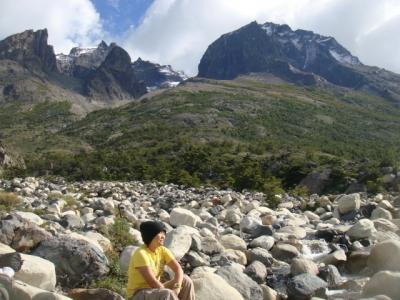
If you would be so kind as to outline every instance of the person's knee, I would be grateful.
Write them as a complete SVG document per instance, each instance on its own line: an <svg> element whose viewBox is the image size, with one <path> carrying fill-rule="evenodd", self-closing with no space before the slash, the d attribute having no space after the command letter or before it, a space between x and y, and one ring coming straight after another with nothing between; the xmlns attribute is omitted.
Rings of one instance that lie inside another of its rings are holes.
<svg viewBox="0 0 400 300"><path fill-rule="evenodd" d="M172 290L164 288L159 290L161 291L159 292L162 297L165 297L165 299L174 299L175 294Z"/></svg>
<svg viewBox="0 0 400 300"><path fill-rule="evenodd" d="M183 277L182 285L185 286L189 286L193 285L193 283L190 277L185 274Z"/></svg>

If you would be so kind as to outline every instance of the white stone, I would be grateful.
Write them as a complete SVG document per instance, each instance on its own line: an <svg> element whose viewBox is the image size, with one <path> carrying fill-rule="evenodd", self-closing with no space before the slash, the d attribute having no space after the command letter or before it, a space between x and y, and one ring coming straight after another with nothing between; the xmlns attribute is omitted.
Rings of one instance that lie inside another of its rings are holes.
<svg viewBox="0 0 400 300"><path fill-rule="evenodd" d="M16 280L13 284L13 297L15 297L9 300L34 300L38 299L39 300L43 299L60 300L73 300L73 299L62 295L51 292L41 289L20 281Z"/></svg>
<svg viewBox="0 0 400 300"><path fill-rule="evenodd" d="M362 295L368 297L380 295L385 295L389 297L394 300L400 299L400 272L381 271L372 276L371 278L365 285L363 289Z"/></svg>
<svg viewBox="0 0 400 300"><path fill-rule="evenodd" d="M341 214L345 214L358 209L360 208L361 201L360 196L358 193L353 193L355 194L344 195L338 199L338 209Z"/></svg>
<svg viewBox="0 0 400 300"><path fill-rule="evenodd" d="M247 265L247 259L246 255L243 251L231 249L226 249L221 253L225 256L231 261L239 264L244 266Z"/></svg>
<svg viewBox="0 0 400 300"><path fill-rule="evenodd" d="M187 225L188 226L195 227L198 221L201 219L192 212L186 209L182 208L175 208L171 211L170 216L170 224L173 226Z"/></svg>
<svg viewBox="0 0 400 300"><path fill-rule="evenodd" d="M320 220L320 217L316 214L310 211L305 211L304 214L309 220L316 221Z"/></svg>
<svg viewBox="0 0 400 300"><path fill-rule="evenodd" d="M381 218L391 220L393 218L391 212L381 207L378 207L372 211L371 215L371 219L376 219Z"/></svg>
<svg viewBox="0 0 400 300"><path fill-rule="evenodd" d="M191 237L195 230L196 234L198 234L197 230L189 226L181 225L175 229L168 232L166 236L165 242L165 246L172 252L177 260L179 260L189 251L192 241Z"/></svg>
<svg viewBox="0 0 400 300"><path fill-rule="evenodd" d="M391 210L395 208L393 206L388 200L383 200L377 205L380 207L387 210Z"/></svg>
<svg viewBox="0 0 400 300"><path fill-rule="evenodd" d="M85 232L82 232L81 234L91 241L95 242L98 245L102 248L103 252L108 253L106 252L112 251L113 248L110 240L101 234L97 232L93 231L89 231Z"/></svg>
<svg viewBox="0 0 400 300"><path fill-rule="evenodd" d="M12 253L16 251L15 250L7 245L2 243L0 243L0 254Z"/></svg>
<svg viewBox="0 0 400 300"><path fill-rule="evenodd" d="M280 228L277 233L284 234L288 235L286 237L293 236L297 239L303 239L306 237L306 233L307 234L305 229L301 227L291 226L288 226Z"/></svg>
<svg viewBox="0 0 400 300"><path fill-rule="evenodd" d="M247 249L246 242L241 238L233 234L229 234L222 236L220 239L221 244L227 249L231 249L244 251Z"/></svg>
<svg viewBox="0 0 400 300"><path fill-rule="evenodd" d="M371 220L367 219L361 219L355 224L347 231L347 235L352 239L355 240L359 239L368 238L372 236L376 231L374 224Z"/></svg>
<svg viewBox="0 0 400 300"><path fill-rule="evenodd" d="M35 223L35 224L40 226L41 225L44 223L43 219L37 215L31 212L25 212L17 211L13 213L17 215L21 218L29 222Z"/></svg>
<svg viewBox="0 0 400 300"><path fill-rule="evenodd" d="M260 285L262 289L263 293L263 300L276 300L280 299L277 292L268 286L264 284Z"/></svg>
<svg viewBox="0 0 400 300"><path fill-rule="evenodd" d="M376 244L372 249L369 257L367 263L368 268L376 272L378 271L385 270L400 272L400 256L398 255L400 252L400 241L388 240L381 243Z"/></svg>
<svg viewBox="0 0 400 300"><path fill-rule="evenodd" d="M95 222L97 226L109 226L114 224L115 223L115 219L114 216L102 216L97 218L96 218Z"/></svg>
<svg viewBox="0 0 400 300"><path fill-rule="evenodd" d="M56 278L55 265L51 262L47 260L37 256L30 255L24 254L20 254L23 261L21 268L15 275L15 279L20 280L35 287L45 290L50 291L54 291L56 284Z"/></svg>
<svg viewBox="0 0 400 300"><path fill-rule="evenodd" d="M125 274L128 272L129 265L133 254L139 247L137 246L128 246L124 248L120 256L119 260L120 268L122 273Z"/></svg>
<svg viewBox="0 0 400 300"><path fill-rule="evenodd" d="M196 297L196 300L220 300L224 299L235 300L243 300L243 298L237 290L231 286L220 276L210 272L200 274L195 277L192 276Z"/></svg>

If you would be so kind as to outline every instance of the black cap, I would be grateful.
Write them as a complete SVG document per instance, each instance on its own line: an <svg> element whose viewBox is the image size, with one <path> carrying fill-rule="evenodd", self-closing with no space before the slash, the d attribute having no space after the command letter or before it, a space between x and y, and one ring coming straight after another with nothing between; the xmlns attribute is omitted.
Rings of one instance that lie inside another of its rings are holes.
<svg viewBox="0 0 400 300"><path fill-rule="evenodd" d="M148 246L156 235L162 231L166 233L166 229L163 223L162 222L154 221L146 221L140 224L140 230L143 242Z"/></svg>

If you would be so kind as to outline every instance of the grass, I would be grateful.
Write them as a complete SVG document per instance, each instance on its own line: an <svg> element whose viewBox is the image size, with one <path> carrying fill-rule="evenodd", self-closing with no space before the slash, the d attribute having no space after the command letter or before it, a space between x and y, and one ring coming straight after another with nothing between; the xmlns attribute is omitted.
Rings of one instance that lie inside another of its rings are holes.
<svg viewBox="0 0 400 300"><path fill-rule="evenodd" d="M4 211L9 212L17 207L22 203L22 201L20 197L13 193L5 192L0 192L0 211Z"/></svg>

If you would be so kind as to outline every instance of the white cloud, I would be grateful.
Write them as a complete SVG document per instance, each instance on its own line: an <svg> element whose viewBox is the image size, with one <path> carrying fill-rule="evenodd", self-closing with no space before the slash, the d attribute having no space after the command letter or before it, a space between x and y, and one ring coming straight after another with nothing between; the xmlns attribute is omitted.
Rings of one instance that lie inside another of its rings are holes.
<svg viewBox="0 0 400 300"><path fill-rule="evenodd" d="M36 30L40 29L47 28L49 33L49 43L53 45L56 53L61 52L68 53L71 48L78 45L95 45L104 35L101 24L100 16L93 5L89 0L69 0L65 1L61 0L0 0L0 40L10 35L21 32L28 29L32 29Z"/></svg>
<svg viewBox="0 0 400 300"><path fill-rule="evenodd" d="M102 39L116 41L129 51L133 59L140 57L164 64L171 64L174 68L183 70L190 75L197 75L197 66L208 45L223 34L239 28L255 20L260 23L271 22L288 24L294 29L300 28L313 31L321 34L333 36L365 64L380 66L400 73L400 36L397 31L400 26L400 1L396 0L226 0L155 0L143 18L140 25L131 29L122 36L111 38L103 29L99 14L90 0L0 0L0 38L29 29L49 28L49 43L55 47L55 51L67 53L74 46L94 46ZM123 0L106 0L122 9L123 9Z"/></svg>
<svg viewBox="0 0 400 300"><path fill-rule="evenodd" d="M400 35L396 34L400 25L400 2L396 0L280 0L155 0L140 25L132 30L124 36L123 44L130 52L133 58L140 56L145 59L149 59L156 62L173 65L177 69L182 69L194 76L197 72L197 66L207 46L221 35L245 25L250 22L256 20L260 23L271 22L288 24L294 29L300 28L335 37L338 41L366 64L377 65L400 73L400 58L397 59L400 46Z"/></svg>

